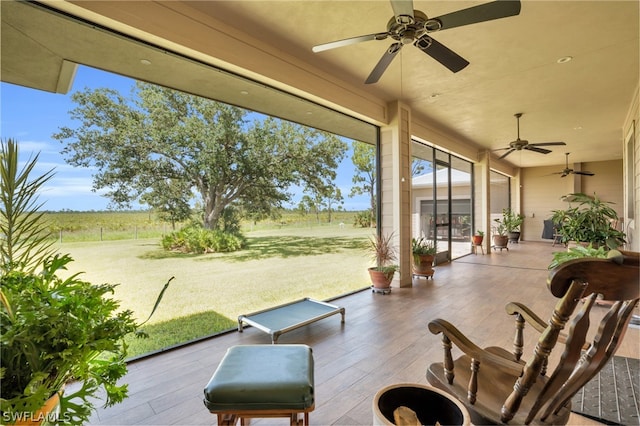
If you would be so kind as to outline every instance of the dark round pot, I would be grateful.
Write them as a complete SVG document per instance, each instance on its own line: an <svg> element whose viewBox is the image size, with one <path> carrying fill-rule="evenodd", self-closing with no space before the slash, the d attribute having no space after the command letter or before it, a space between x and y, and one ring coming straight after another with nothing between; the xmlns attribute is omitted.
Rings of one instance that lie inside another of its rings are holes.
<svg viewBox="0 0 640 426"><path fill-rule="evenodd" d="M509 232L508 235L508 240L509 242L518 243L519 240L521 235L521 232L517 231L519 232Z"/></svg>
<svg viewBox="0 0 640 426"><path fill-rule="evenodd" d="M483 240L483 236L479 235L473 235L472 238L472 244L476 246L482 245Z"/></svg>
<svg viewBox="0 0 640 426"><path fill-rule="evenodd" d="M424 384L408 384L397 384L385 387L376 393L373 402L373 425L394 425L394 411L401 406L407 407L415 412L418 419L422 425L432 425L438 422L442 425L470 425L470 417L466 408L455 398L436 388Z"/></svg>

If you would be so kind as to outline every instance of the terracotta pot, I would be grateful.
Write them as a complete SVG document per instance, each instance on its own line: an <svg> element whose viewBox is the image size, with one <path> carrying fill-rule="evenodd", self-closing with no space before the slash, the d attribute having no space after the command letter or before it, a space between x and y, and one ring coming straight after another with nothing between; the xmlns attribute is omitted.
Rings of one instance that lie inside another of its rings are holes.
<svg viewBox="0 0 640 426"><path fill-rule="evenodd" d="M496 247L507 247L508 243L508 236L506 235L493 235L493 240L495 248Z"/></svg>
<svg viewBox="0 0 640 426"><path fill-rule="evenodd" d="M393 279L393 273L388 273L381 271L376 270L375 267L368 268L372 284L374 288L385 289L389 288L391 283Z"/></svg>
<svg viewBox="0 0 640 426"><path fill-rule="evenodd" d="M413 270L415 274L420 275L433 275L434 271L432 267L435 256L430 254L421 254L417 255L413 254Z"/></svg>
<svg viewBox="0 0 640 426"><path fill-rule="evenodd" d="M477 246L482 245L483 240L483 236L479 235L474 235L470 238L472 238L472 244Z"/></svg>
<svg viewBox="0 0 640 426"><path fill-rule="evenodd" d="M26 415L19 418L15 423L15 425L26 426L31 426L47 424L54 424L59 411L60 397L59 393L55 393L52 397L50 397L40 409L33 413L26 413Z"/></svg>

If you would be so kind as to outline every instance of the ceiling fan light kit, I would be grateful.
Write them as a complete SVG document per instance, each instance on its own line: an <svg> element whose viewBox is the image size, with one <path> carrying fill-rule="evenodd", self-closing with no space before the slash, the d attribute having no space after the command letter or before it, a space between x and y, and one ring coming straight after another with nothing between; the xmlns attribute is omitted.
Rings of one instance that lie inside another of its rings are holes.
<svg viewBox="0 0 640 426"><path fill-rule="evenodd" d="M390 0L394 15L387 23L387 31L373 34L359 36L318 45L312 48L313 52L320 52L372 40L384 40L389 37L396 41L387 49L366 80L364 84L372 84L377 82L400 50L404 45L411 44L440 63L454 73L459 72L470 63L447 47L441 44L427 34L433 32L518 15L521 9L520 0L500 0L460 10L434 18L429 18L424 12L413 9L413 0Z"/></svg>

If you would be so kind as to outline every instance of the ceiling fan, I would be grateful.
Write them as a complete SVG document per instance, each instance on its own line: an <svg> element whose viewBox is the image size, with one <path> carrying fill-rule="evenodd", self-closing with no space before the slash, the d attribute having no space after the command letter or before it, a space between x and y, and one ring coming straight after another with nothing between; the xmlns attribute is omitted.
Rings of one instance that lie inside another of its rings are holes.
<svg viewBox="0 0 640 426"><path fill-rule="evenodd" d="M552 174L560 174L562 178L570 174L584 175L589 176L593 176L596 174L595 173L587 171L577 171L570 168L569 169L568 157L570 153L566 152L568 153L565 153L566 158L566 162L565 169L560 172L556 172Z"/></svg>
<svg viewBox="0 0 640 426"><path fill-rule="evenodd" d="M394 15L387 24L387 30L383 32L359 36L317 45L312 48L313 52L319 52L362 42L374 40L383 40L389 37L395 40L383 55L366 80L365 84L376 83L403 46L410 43L455 73L466 67L469 62L428 35L433 32L476 23L518 15L521 7L520 0L500 0L460 10L433 18L429 18L425 13L413 9L413 0L390 0Z"/></svg>
<svg viewBox="0 0 640 426"><path fill-rule="evenodd" d="M553 151L539 147L542 146L553 146L566 145L565 142L554 142L534 143L530 143L526 140L521 140L519 133L519 120L523 113L518 113L514 114L517 120L517 140L510 142L508 147L496 149L495 151L506 150L508 151L498 158L503 159L508 155L515 151L525 150L529 150L535 152L547 154Z"/></svg>

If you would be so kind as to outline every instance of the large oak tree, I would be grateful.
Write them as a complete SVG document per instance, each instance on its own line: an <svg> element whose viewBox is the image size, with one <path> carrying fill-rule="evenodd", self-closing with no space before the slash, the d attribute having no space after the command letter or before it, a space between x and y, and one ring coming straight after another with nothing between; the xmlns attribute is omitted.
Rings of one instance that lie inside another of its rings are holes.
<svg viewBox="0 0 640 426"><path fill-rule="evenodd" d="M73 94L72 99L77 105L69 114L80 123L76 128L64 127L53 137L66 144L62 152L70 165L94 168L93 190L107 189L106 194L116 207L128 207L135 200L156 208L174 204L183 206L197 194L204 209L204 226L215 229L225 208L232 205L240 206L248 214L258 216L268 214L290 198L288 191L292 185L318 187L329 185L335 177L337 167L349 147L335 135L270 117L266 118L243 109L146 83L138 82L129 99L112 89L87 89Z"/></svg>

